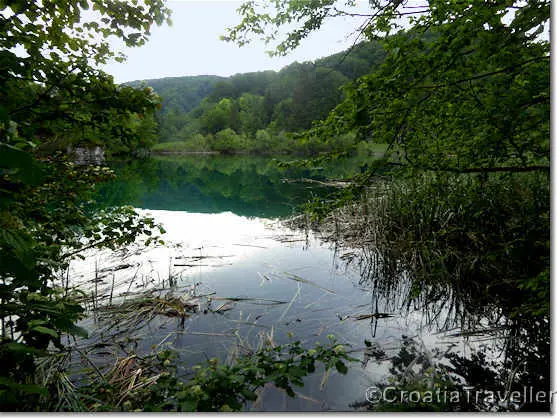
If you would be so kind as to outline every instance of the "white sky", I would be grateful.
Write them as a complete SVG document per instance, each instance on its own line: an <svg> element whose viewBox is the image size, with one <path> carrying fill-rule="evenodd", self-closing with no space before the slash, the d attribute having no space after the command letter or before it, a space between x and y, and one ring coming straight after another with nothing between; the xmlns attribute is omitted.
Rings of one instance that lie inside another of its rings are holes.
<svg viewBox="0 0 557 419"><path fill-rule="evenodd" d="M238 73L268 70L278 70L295 61L307 61L326 56L343 50L351 46L354 38L350 36L361 22L361 18L335 18L326 23L322 29L305 40L299 48L285 57L270 58L265 52L269 47L258 41L253 41L250 45L240 48L234 44L222 41L218 38L225 33L225 28L239 23L241 19L236 10L242 1L210 1L170 0L166 3L172 11L173 26L152 27L150 41L140 48L124 48L124 53L129 57L125 63L110 63L103 69L114 76L117 83L174 76L199 75L216 75L227 76ZM114 48L121 48L119 44L114 43Z"/></svg>

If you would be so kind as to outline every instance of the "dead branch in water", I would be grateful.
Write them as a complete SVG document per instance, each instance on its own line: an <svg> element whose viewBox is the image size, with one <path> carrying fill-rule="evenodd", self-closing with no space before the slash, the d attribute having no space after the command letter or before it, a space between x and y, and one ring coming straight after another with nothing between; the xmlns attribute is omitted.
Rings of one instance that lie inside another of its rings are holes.
<svg viewBox="0 0 557 419"><path fill-rule="evenodd" d="M324 181L320 181L315 179L306 178L294 179L290 179L284 178L280 180L284 183L311 183L318 184L324 186L330 187L343 188L347 187L351 185L351 181L341 180L332 180L334 179Z"/></svg>

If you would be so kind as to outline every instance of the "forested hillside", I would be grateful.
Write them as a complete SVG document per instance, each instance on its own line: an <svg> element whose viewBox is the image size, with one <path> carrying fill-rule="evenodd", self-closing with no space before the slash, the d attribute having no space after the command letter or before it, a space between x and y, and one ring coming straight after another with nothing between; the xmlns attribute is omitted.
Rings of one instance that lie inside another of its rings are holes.
<svg viewBox="0 0 557 419"><path fill-rule="evenodd" d="M169 77L144 81L134 81L127 84L133 87L139 87L146 83L153 88L160 96L164 97L165 103L160 113L167 116L169 112L187 113L195 107L207 96L211 93L216 83L226 78L212 75L200 75L202 76Z"/></svg>
<svg viewBox="0 0 557 419"><path fill-rule="evenodd" d="M312 154L322 151L345 147L349 143L353 143L353 138L348 134L334 143L305 143L292 140L288 134L310 128L314 120L324 119L328 114L343 98L342 86L367 73L384 60L385 55L378 43L366 42L346 51L311 62L294 63L277 72L269 71L239 74L226 78L214 76L178 77L144 81L162 97L162 109L158 116L160 144L155 149L173 151L203 151L268 153L272 152ZM141 82L132 82L136 87Z"/></svg>

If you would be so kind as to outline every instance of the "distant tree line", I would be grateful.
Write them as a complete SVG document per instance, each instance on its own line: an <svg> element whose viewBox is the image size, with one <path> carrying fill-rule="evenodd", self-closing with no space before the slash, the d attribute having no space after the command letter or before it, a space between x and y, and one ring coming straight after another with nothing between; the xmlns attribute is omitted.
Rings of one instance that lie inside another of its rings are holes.
<svg viewBox="0 0 557 419"><path fill-rule="evenodd" d="M285 153L315 154L321 151L328 151L354 144L354 137L348 134L332 142L301 142L292 138L291 134L311 128L313 121L324 119L334 107L344 99L342 87L376 67L386 58L381 46L373 41L356 45L350 50L311 62L294 63L277 72L269 71L239 74L226 78L215 76L204 76L169 78L145 81L162 97L162 110L156 117L159 127L160 144L154 150L180 151L216 151L227 153L243 151L261 154L278 152ZM141 82L133 82L137 87Z"/></svg>

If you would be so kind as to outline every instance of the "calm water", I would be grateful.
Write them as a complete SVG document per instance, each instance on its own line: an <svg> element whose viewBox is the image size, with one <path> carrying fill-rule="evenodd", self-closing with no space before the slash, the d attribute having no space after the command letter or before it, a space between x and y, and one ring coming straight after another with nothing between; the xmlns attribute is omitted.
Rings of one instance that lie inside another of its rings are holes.
<svg viewBox="0 0 557 419"><path fill-rule="evenodd" d="M326 378L321 371L307 378L305 387L298 389L300 397L292 399L272 387L266 388L262 401L247 408L255 410L352 410L352 404L364 401L366 389L388 377L389 363L374 360L364 342L372 342L372 349L386 358L397 352L405 336L416 339L426 347L443 345L464 353L478 346L474 340L451 336L447 309L437 307L435 318L422 306L407 306L405 297L408 293L403 280L395 292L385 293L365 278L367 256L354 249L339 249L313 233L286 228L277 218L292 215L298 207L313 196L325 198L331 190L313 183L291 181L304 178L324 179L337 178L357 169L356 163L334 168L280 170L269 160L240 157L192 156L188 157L164 157L114 166L119 175L118 181L103 187L99 192L104 205L133 205L141 212L152 216L166 228L165 245L146 249L136 245L117 252L90 253L85 260L74 262L71 267L72 277L77 278L103 303L109 298L123 301L148 290L163 290L198 303L199 313L188 318L183 325L177 318L156 318L148 322L123 324L109 330L110 323L96 317L84 323L93 333L91 338L101 340L110 334L115 341L132 342L140 351L169 346L178 350L187 364L204 361L207 357L218 356L224 359L249 352L268 339L281 344L297 338L309 347L317 341L326 343L328 334L349 345L361 363L353 364L345 376L333 372ZM388 313L389 317L360 319L371 313Z"/></svg>
<svg viewBox="0 0 557 419"><path fill-rule="evenodd" d="M113 167L118 173L118 180L101 188L102 202L106 205L132 205L138 208L194 213L213 214L231 212L240 216L264 218L271 218L289 216L312 196L325 196L330 189L312 183L291 181L309 178L324 180L328 178L339 178L357 170L357 161L348 162L343 166L333 169L320 167L312 169L297 168L279 169L270 158L199 155L191 156L162 156L131 163L114 163Z"/></svg>

